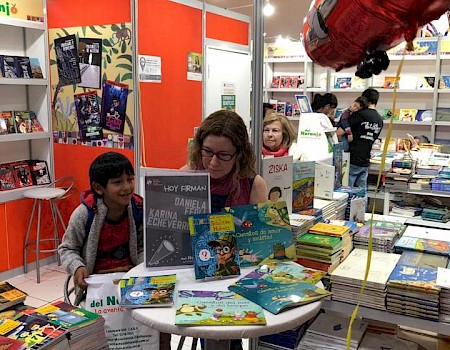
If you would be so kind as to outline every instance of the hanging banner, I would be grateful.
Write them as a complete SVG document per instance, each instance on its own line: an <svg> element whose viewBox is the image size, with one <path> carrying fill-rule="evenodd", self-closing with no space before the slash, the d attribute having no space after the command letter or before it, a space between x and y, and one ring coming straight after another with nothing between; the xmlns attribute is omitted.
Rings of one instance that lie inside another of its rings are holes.
<svg viewBox="0 0 450 350"><path fill-rule="evenodd" d="M44 21L43 14L43 7L42 0L15 0L14 2L10 1L0 1L0 17L5 17L14 19L29 20L29 21L42 22Z"/></svg>

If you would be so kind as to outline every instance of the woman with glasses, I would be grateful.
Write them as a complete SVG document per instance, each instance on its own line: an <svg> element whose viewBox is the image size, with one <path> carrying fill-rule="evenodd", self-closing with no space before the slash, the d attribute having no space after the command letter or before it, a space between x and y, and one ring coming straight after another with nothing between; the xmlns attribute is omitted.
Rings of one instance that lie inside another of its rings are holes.
<svg viewBox="0 0 450 350"><path fill-rule="evenodd" d="M279 157L291 155L293 156L294 160L298 160L300 156L296 142L296 134L290 122L283 114L277 113L273 113L266 116L263 121L263 140L262 153L263 157Z"/></svg>
<svg viewBox="0 0 450 350"><path fill-rule="evenodd" d="M220 211L225 207L259 203L267 201L267 186L263 178L256 174L255 163L255 157L244 122L237 113L223 110L212 113L203 121L196 134L188 156L188 164L181 169L204 170L210 172L211 184L211 204L212 212Z"/></svg>

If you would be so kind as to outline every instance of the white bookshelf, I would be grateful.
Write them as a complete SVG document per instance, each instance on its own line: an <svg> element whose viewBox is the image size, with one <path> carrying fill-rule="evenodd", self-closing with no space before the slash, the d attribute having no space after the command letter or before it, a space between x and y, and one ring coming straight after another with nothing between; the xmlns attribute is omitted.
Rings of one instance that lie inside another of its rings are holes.
<svg viewBox="0 0 450 350"><path fill-rule="evenodd" d="M0 105L2 111L20 111L31 110L35 112L40 123L45 131L26 134L18 134L0 135L0 163L4 163L30 159L39 159L47 162L52 179L54 178L53 159L52 116L50 106L50 86L48 76L49 59L48 54L48 38L46 18L46 1L43 1L44 17L44 22L38 22L0 17L0 29L2 36L0 43L0 54L34 57L39 59L44 79L0 78ZM23 198L23 193L27 188L0 192L0 203L3 203Z"/></svg>

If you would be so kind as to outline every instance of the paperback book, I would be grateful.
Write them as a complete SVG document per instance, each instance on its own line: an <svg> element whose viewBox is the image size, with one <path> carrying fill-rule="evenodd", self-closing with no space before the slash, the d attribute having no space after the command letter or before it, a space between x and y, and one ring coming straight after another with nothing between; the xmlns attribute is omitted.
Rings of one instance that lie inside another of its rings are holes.
<svg viewBox="0 0 450 350"><path fill-rule="evenodd" d="M437 268L432 268L422 267L407 265L397 264L391 274L388 281L388 286L395 286L398 288L403 288L407 290L421 290L433 292L438 293L441 289L436 285L437 273Z"/></svg>
<svg viewBox="0 0 450 350"><path fill-rule="evenodd" d="M169 274L171 275L151 276L133 277L126 279L121 279L119 283L120 295L120 305L129 308L173 306L174 300L174 294L176 279L176 274Z"/></svg>
<svg viewBox="0 0 450 350"><path fill-rule="evenodd" d="M20 66L16 57L14 56L4 55L0 55L0 69L1 73L4 78L20 78L21 74L20 70L21 70Z"/></svg>
<svg viewBox="0 0 450 350"><path fill-rule="evenodd" d="M295 244L289 220L287 207L285 201L280 201L282 202L253 204L242 206L238 206L224 209L233 215L237 240L237 247L239 255L239 262L241 267L258 265L272 260L285 261L291 261L295 259Z"/></svg>
<svg viewBox="0 0 450 350"><path fill-rule="evenodd" d="M0 191L4 191L11 190L16 188L16 181L14 175L14 171L11 165L9 164L0 164Z"/></svg>
<svg viewBox="0 0 450 350"><path fill-rule="evenodd" d="M196 214L188 217L190 236L191 234L192 253L194 261L194 270L196 279L201 280L235 276L240 274L239 256L238 252L234 221L232 215L228 213L214 213L210 214Z"/></svg>
<svg viewBox="0 0 450 350"><path fill-rule="evenodd" d="M399 84L396 77L394 76L386 76L385 78L384 76L384 81L383 88L387 89L391 89L398 88L398 84Z"/></svg>
<svg viewBox="0 0 450 350"><path fill-rule="evenodd" d="M81 75L79 65L79 59L75 35L68 35L68 36L55 39L54 41L54 45L56 56L57 68L59 80L59 85L63 86L81 83Z"/></svg>
<svg viewBox="0 0 450 350"><path fill-rule="evenodd" d="M32 131L32 123L31 121L30 112L22 111L14 111L13 114L14 114L14 118L15 126L17 133L31 133Z"/></svg>
<svg viewBox="0 0 450 350"><path fill-rule="evenodd" d="M6 134L12 134L16 133L14 117L13 113L9 111L4 111L6 112L0 112L0 122L2 122L3 127L7 129L3 129L3 132L7 131L6 132Z"/></svg>
<svg viewBox="0 0 450 350"><path fill-rule="evenodd" d="M19 77L29 79L33 78L33 76L29 57L19 56L16 57L17 61L17 65L19 66Z"/></svg>
<svg viewBox="0 0 450 350"><path fill-rule="evenodd" d="M315 168L315 162L311 161L301 161L293 163L293 174L292 205L292 212L297 213L303 210L309 209L313 208L314 194Z"/></svg>
<svg viewBox="0 0 450 350"><path fill-rule="evenodd" d="M84 38L80 37L78 41L78 49L81 80L79 84L80 87L85 87L89 88L100 89L101 85L102 57L102 38Z"/></svg>
<svg viewBox="0 0 450 350"><path fill-rule="evenodd" d="M112 81L106 80L103 83L102 101L101 112L101 126L105 129L123 134L126 118L126 113L127 99L129 91L128 85Z"/></svg>
<svg viewBox="0 0 450 350"><path fill-rule="evenodd" d="M433 76L422 76L418 78L417 83L417 89L434 89L435 83L435 77Z"/></svg>
<svg viewBox="0 0 450 350"><path fill-rule="evenodd" d="M192 249L188 223L188 216L193 214L210 212L210 197L209 174L197 172L182 172L177 170L145 169L145 194L144 199L145 203L144 232L144 258L146 267L179 266L193 265L194 261L192 254Z"/></svg>
<svg viewBox="0 0 450 350"><path fill-rule="evenodd" d="M418 111L417 109L400 109L399 121L415 121L416 116Z"/></svg>
<svg viewBox="0 0 450 350"><path fill-rule="evenodd" d="M41 69L39 58L36 58L30 57L30 64L32 73L32 77L35 79L41 79L45 78L43 76L42 67Z"/></svg>
<svg viewBox="0 0 450 350"><path fill-rule="evenodd" d="M265 325L266 321L263 310L260 306L231 291L215 291L193 290L179 290L176 300L176 309L175 324L187 326L226 326L249 325Z"/></svg>
<svg viewBox="0 0 450 350"><path fill-rule="evenodd" d="M5 281L6 282L0 282L0 310L4 310L14 305L22 303L25 299L27 295L26 293Z"/></svg>
<svg viewBox="0 0 450 350"><path fill-rule="evenodd" d="M332 294L314 285L325 275L325 272L309 269L297 264L279 263L264 264L229 286L228 289L243 296L248 299L261 306L272 313L277 314L287 309L303 305L314 302Z"/></svg>
<svg viewBox="0 0 450 350"><path fill-rule="evenodd" d="M94 91L85 92L74 95L77 118L80 137L82 142L94 141L103 139L103 129L102 127L98 100L97 91L93 90Z"/></svg>
<svg viewBox="0 0 450 350"><path fill-rule="evenodd" d="M335 89L347 89L352 87L352 77L337 77L335 83Z"/></svg>
<svg viewBox="0 0 450 350"><path fill-rule="evenodd" d="M292 194L293 162L293 156L286 156L284 157L275 157L262 159L262 170L261 175L266 182L269 190L268 200L275 203L279 201L285 201L287 205L288 211L290 214L292 211Z"/></svg>

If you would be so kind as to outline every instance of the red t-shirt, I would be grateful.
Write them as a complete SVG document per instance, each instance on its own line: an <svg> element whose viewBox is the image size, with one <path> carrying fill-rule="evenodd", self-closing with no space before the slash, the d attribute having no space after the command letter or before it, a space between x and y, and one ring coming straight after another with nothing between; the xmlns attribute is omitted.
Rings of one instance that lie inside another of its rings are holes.
<svg viewBox="0 0 450 350"><path fill-rule="evenodd" d="M116 222L106 219L103 224L98 242L96 262L94 268L94 273L99 273L100 271L113 269L124 266L133 265L130 255L128 243L129 241L129 224L128 215L119 222Z"/></svg>

